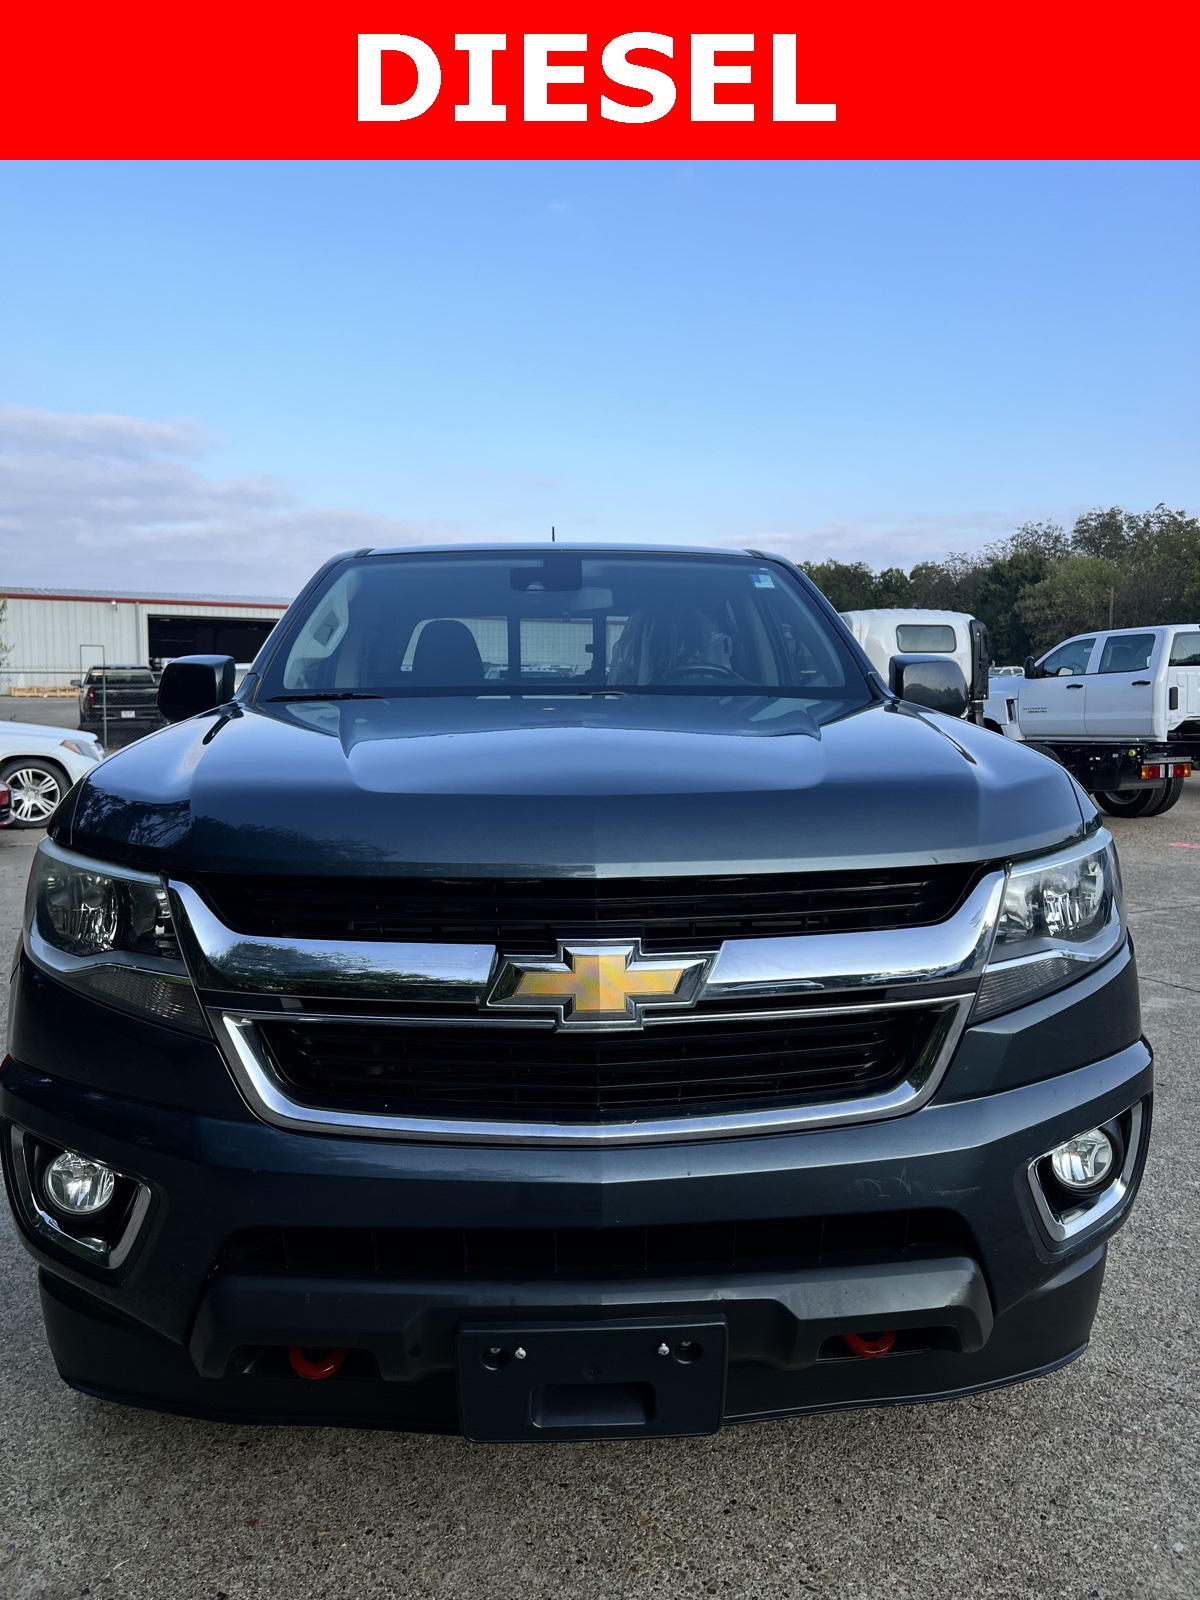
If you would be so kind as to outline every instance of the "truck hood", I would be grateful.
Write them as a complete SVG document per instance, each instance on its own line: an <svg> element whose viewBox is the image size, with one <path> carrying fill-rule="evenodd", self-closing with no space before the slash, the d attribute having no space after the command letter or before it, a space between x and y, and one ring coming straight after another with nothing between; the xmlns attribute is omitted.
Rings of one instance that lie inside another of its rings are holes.
<svg viewBox="0 0 1200 1600"><path fill-rule="evenodd" d="M165 728L118 753L89 775L56 817L52 832L64 845L186 876L189 870L309 873L572 876L829 869L998 859L1057 847L1084 831L1079 790L1053 762L984 730L909 707L870 705L821 721L801 702L631 697L598 701L479 700L369 701L238 709Z"/></svg>

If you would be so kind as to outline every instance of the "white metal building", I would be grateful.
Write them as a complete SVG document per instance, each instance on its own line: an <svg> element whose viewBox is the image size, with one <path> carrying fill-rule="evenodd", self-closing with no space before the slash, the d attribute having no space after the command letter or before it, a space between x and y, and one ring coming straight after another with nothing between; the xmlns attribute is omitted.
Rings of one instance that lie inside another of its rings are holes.
<svg viewBox="0 0 1200 1600"><path fill-rule="evenodd" d="M252 659L289 602L280 598L169 594L156 596L139 592L9 587L0 591L6 606L0 622L0 672L12 687L51 686L98 663L158 666L163 660L194 653L228 654L241 663Z"/></svg>

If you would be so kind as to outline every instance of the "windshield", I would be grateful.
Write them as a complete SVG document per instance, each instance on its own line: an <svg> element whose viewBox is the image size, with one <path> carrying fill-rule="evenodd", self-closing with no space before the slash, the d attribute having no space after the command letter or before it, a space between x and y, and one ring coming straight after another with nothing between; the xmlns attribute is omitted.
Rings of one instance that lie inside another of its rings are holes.
<svg viewBox="0 0 1200 1600"><path fill-rule="evenodd" d="M781 566L749 557L558 552L366 556L334 569L289 627L267 670L259 693L267 699L391 696L619 693L757 695L862 703L870 699L862 675L838 634L799 583Z"/></svg>

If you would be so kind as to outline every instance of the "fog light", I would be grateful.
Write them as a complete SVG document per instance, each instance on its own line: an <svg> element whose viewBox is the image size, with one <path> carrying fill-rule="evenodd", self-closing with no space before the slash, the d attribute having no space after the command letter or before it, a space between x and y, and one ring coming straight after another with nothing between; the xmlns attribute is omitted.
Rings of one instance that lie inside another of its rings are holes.
<svg viewBox="0 0 1200 1600"><path fill-rule="evenodd" d="M64 1152L56 1157L46 1168L43 1181L47 1198L61 1213L78 1216L96 1213L108 1205L115 1192L115 1173L102 1164L75 1152Z"/></svg>
<svg viewBox="0 0 1200 1600"><path fill-rule="evenodd" d="M1054 1177L1063 1188L1074 1193L1086 1193L1101 1187L1111 1175L1115 1162L1116 1154L1112 1140L1103 1129L1093 1128L1066 1141L1050 1152L1050 1164Z"/></svg>

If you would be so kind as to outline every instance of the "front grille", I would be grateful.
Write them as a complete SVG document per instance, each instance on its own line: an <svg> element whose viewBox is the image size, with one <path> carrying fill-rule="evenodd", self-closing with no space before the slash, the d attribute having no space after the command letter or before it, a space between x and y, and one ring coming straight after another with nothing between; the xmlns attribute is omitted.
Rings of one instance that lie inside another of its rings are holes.
<svg viewBox="0 0 1200 1600"><path fill-rule="evenodd" d="M621 1277L636 1275L670 1276L706 1272L792 1271L812 1266L842 1264L858 1259L895 1259L919 1252L974 1253L974 1245L962 1218L948 1211L916 1210L855 1215L599 1228L254 1228L228 1239L217 1266L255 1275L380 1275L388 1278Z"/></svg>
<svg viewBox="0 0 1200 1600"><path fill-rule="evenodd" d="M225 924L241 934L285 938L495 944L510 953L553 952L560 937L641 937L646 948L660 950L710 946L728 938L888 929L928 925L952 915L978 876L977 867L953 865L860 872L620 879L494 880L201 875L194 885Z"/></svg>
<svg viewBox="0 0 1200 1600"><path fill-rule="evenodd" d="M407 1116L444 1116L584 1123L668 1115L801 1106L883 1092L897 1085L935 1049L948 1013L938 1008L894 1008L837 1015L653 1025L639 1031L581 1033L512 1026L387 1026L362 1022L263 1021L258 1025L276 1072L295 1099L318 1108Z"/></svg>

